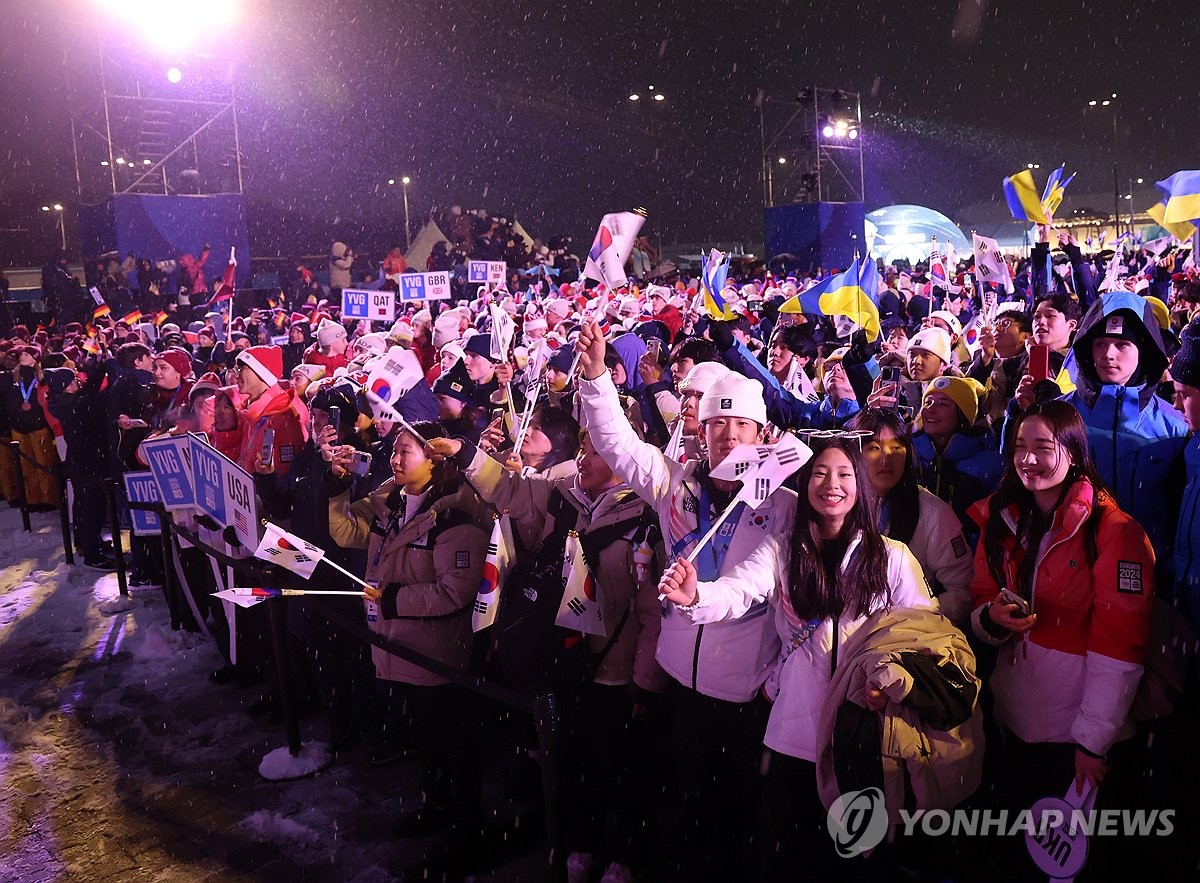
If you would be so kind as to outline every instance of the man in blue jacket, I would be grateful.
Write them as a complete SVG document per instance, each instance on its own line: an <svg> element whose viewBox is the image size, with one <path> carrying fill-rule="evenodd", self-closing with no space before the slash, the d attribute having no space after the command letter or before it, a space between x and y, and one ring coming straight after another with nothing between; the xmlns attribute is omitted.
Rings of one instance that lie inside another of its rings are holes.
<svg viewBox="0 0 1200 883"><path fill-rule="evenodd" d="M1087 426L1088 438L1096 467L1123 510L1135 518L1147 532L1156 553L1160 578L1170 575L1178 493L1173 493L1171 477L1186 444L1187 426L1178 410L1154 393L1168 363L1159 328L1150 305L1142 296L1121 290L1103 294L1085 314L1072 346L1077 366L1076 390L1063 397L1079 410Z"/></svg>

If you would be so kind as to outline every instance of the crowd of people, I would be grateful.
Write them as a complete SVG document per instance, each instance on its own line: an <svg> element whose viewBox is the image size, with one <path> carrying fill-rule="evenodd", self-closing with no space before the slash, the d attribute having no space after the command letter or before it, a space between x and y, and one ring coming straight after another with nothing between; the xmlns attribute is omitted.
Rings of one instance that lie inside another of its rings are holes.
<svg viewBox="0 0 1200 883"><path fill-rule="evenodd" d="M368 582L363 598L330 599L343 615L432 659L530 694L556 692L562 719L560 769L569 879L625 883L652 869L679 881L880 878L901 867L915 880L954 876L1024 879L1034 874L1020 837L944 850L898 836L865 856L839 857L825 815L839 793L879 786L889 809L966 806L1026 809L1040 796L1097 788L1100 807L1181 806L1195 774L1185 726L1196 712L1195 665L1181 674L1170 653L1200 620L1200 441L1200 278L1178 251L1155 258L1130 242L1096 255L1046 227L1029 257L1009 260L1013 292L976 287L968 264L938 280L921 268L880 267L879 335L791 305L816 278L752 273L725 288L719 316L697 281L674 276L616 287L543 276L526 288L476 286L461 300L411 305L386 326L340 319L336 299L316 287L240 316L208 298L202 271L208 248L189 263L191 301L156 310L115 267L101 295L146 315L134 322L77 314L56 298L48 328L16 327L0 345L0 490L10 504L53 509L69 480L76 545L88 567L114 567L104 529L104 482L145 466L142 441L195 431L254 477L260 511ZM270 682L256 713L275 714L281 688L327 720L332 749L383 766L415 750L422 768L420 807L395 823L398 837L447 830L450 874L477 858L483 822L481 733L505 717L444 677L340 633L301 598L286 599L295 684L275 684L262 608L238 611L236 659L213 673L214 683ZM812 454L785 484L752 507L723 461L744 445L774 444L795 433ZM229 626L202 551L180 549L187 585L167 595L173 628L210 631L229 660ZM578 544L600 606L601 634L561 626L565 562ZM500 513L512 520L512 556L493 624L472 623ZM413 382L382 405L365 382L385 359L398 359ZM132 582L159 584L164 565L156 544L133 540ZM353 250L331 253L331 288L348 285ZM156 268L135 264L137 290L161 298ZM25 499L15 489L8 440L20 442ZM464 216L455 243L495 236ZM503 737L532 750L533 731L509 721ZM355 589L351 579L323 569L321 587ZM1119 861L1098 841L1092 864ZM641 274L658 262L644 244Z"/></svg>

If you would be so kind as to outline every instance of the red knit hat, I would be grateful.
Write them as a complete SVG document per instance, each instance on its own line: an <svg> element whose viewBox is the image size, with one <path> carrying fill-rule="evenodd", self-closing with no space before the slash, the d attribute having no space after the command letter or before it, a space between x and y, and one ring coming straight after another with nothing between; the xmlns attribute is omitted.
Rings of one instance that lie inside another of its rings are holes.
<svg viewBox="0 0 1200 883"><path fill-rule="evenodd" d="M268 386L278 384L283 376L283 356L282 349L276 346L253 346L241 351L237 357L236 362L249 368Z"/></svg>
<svg viewBox="0 0 1200 883"><path fill-rule="evenodd" d="M177 371L182 379L186 379L193 374L192 362L188 353L181 348L170 347L155 355L153 359L166 362Z"/></svg>

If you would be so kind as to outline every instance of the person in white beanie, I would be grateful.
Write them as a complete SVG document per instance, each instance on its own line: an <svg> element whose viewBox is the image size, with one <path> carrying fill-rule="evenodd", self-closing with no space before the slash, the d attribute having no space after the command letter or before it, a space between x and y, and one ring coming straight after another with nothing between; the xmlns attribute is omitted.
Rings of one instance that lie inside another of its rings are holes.
<svg viewBox="0 0 1200 883"><path fill-rule="evenodd" d="M699 628L674 607L665 609L655 658L674 680L668 694L672 712L672 744L689 746L675 755L677 776L684 795L681 817L690 820L682 843L683 879L740 879L746 876L739 859L757 827L756 808L762 740L768 708L758 691L774 667L781 646L764 598L757 609L737 620ZM615 385L605 365L605 342L598 324L586 322L576 345L580 356L579 395L589 435L597 453L657 514L667 550L675 556L688 554L735 497L741 483L710 478L710 473L738 444L761 442L767 417L760 385L732 372L716 379L699 400L698 417L707 447L707 458L677 463L651 444L640 441L621 410ZM695 562L707 580L729 573L772 535L786 533L795 518L796 498L792 491L781 487L757 508L737 507L718 531L719 540L702 548ZM721 798L731 787L742 796L742 812L731 812Z"/></svg>
<svg viewBox="0 0 1200 883"><path fill-rule="evenodd" d="M348 338L346 330L341 324L325 317L318 326L315 341L304 354L304 363L323 365L328 375L332 375L337 369L346 367L350 361L346 353L348 345Z"/></svg>
<svg viewBox="0 0 1200 883"><path fill-rule="evenodd" d="M433 323L433 345L437 350L452 341L459 339L462 334L459 314L453 311L449 311L438 316Z"/></svg>

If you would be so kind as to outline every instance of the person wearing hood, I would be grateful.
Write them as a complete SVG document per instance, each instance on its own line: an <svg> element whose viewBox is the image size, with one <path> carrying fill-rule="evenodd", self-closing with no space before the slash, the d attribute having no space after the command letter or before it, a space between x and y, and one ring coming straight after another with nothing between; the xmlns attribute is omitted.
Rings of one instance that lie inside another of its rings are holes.
<svg viewBox="0 0 1200 883"><path fill-rule="evenodd" d="M331 246L329 262L329 271L331 296L338 297L342 289L351 287L351 268L354 256L353 251L345 244L339 241L334 241Z"/></svg>
<svg viewBox="0 0 1200 883"><path fill-rule="evenodd" d="M300 314L292 314L288 332L288 342L282 347L285 371L290 374L296 367L304 362L304 355L313 342L310 322Z"/></svg>
<svg viewBox="0 0 1200 883"><path fill-rule="evenodd" d="M1169 585L1163 578L1172 570L1172 538L1178 510L1171 479L1186 444L1187 424L1175 408L1155 393L1168 363L1158 323L1149 304L1141 295L1116 290L1102 295L1085 314L1072 346L1077 366L1076 389L1062 397L1076 407L1086 424L1089 444L1098 473L1114 494L1119 507L1134 517L1148 533L1156 554L1160 584Z"/></svg>
<svg viewBox="0 0 1200 883"><path fill-rule="evenodd" d="M73 490L72 520L75 533L75 546L87 567L107 571L115 570L115 563L101 543L101 527L106 511L104 481L107 476L104 426L107 419L107 392L101 389L106 373L104 363L94 360L87 367L82 380L74 370L65 367L46 370L43 376L48 388L48 407L52 415L61 423L67 450L66 473Z"/></svg>

